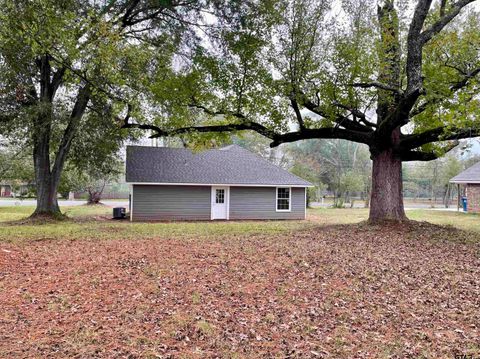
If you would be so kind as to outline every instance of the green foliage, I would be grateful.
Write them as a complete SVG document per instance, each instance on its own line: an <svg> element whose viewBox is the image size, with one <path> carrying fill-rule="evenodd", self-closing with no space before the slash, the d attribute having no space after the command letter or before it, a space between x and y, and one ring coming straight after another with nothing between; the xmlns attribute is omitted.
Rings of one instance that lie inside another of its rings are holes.
<svg viewBox="0 0 480 359"><path fill-rule="evenodd" d="M29 148L25 148L12 145L8 145L4 146L0 146L0 183L6 183L15 186L17 186L21 184L32 183L34 179L33 166L31 162L31 158L28 152Z"/></svg>
<svg viewBox="0 0 480 359"><path fill-rule="evenodd" d="M376 3L357 0L349 0L336 3L326 0L269 0L238 7L236 20L222 19L218 27L206 31L202 47L196 48L191 62L177 71L158 71L151 86L154 102L162 109L153 122L166 129L193 126L221 124L235 124L253 121L279 133L289 132L297 126L301 126L294 102L299 108L304 126L308 128L331 128L338 125L339 115L358 121L351 109L362 111L371 122L376 123L375 113L379 102L379 95L388 102L394 98L389 91L379 91L373 86L356 86L352 85L379 80L404 90L406 82L406 38L411 18L411 3L407 1L394 1L395 9L388 18L378 20ZM421 94L417 105L426 109L412 117L412 124L406 131L416 133L439 126L446 126L445 135L452 127L476 128L478 124L478 76L469 78L468 86L454 91L451 85L480 67L478 49L480 42L479 13L472 11L466 16L459 16L442 32L425 46L423 64L425 92ZM441 142L436 144L425 145L420 149L442 155L452 146ZM208 143L226 141L217 134L202 134L196 138L206 138ZM431 24L438 19L438 8L433 5L426 23ZM388 64L398 55L398 64L387 70ZM387 21L392 28L390 32L380 31ZM306 110L308 101L317 113ZM392 31L398 24L399 32ZM392 79L398 71L399 78Z"/></svg>
<svg viewBox="0 0 480 359"><path fill-rule="evenodd" d="M341 193L352 192L359 192L363 190L364 188L364 184L363 179L360 174L356 173L353 171L347 171L347 172L340 176L339 186L339 190Z"/></svg>
<svg viewBox="0 0 480 359"><path fill-rule="evenodd" d="M315 199L319 200L323 194L324 190L329 190L334 194L336 206L343 207L345 200L350 200L349 194L353 192L363 192L366 198L369 196L371 163L369 156L368 150L365 146L342 140L312 140L294 144L290 144L288 148L293 158L296 159L294 167L298 172L303 174L304 178L317 185Z"/></svg>

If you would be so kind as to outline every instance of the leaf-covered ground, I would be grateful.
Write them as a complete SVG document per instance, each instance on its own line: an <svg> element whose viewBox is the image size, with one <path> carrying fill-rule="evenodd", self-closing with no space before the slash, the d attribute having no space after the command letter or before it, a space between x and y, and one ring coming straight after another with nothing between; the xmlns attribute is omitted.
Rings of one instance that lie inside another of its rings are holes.
<svg viewBox="0 0 480 359"><path fill-rule="evenodd" d="M440 358L453 358L456 353L480 356L480 248L475 234L423 223L414 223L401 226L371 227L360 224L319 226L281 233L235 233L229 236L169 237L122 239L113 230L111 240L39 240L24 242L0 242L0 357L153 358Z"/></svg>

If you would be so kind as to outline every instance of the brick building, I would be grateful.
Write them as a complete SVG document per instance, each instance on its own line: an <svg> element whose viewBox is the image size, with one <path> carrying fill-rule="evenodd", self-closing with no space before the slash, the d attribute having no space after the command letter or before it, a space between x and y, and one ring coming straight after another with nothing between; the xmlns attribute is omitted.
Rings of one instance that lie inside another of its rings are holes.
<svg viewBox="0 0 480 359"><path fill-rule="evenodd" d="M458 201L460 208L461 204L461 194L467 198L467 211L469 212L480 213L480 162L475 164L451 179L450 182L451 183L457 184L459 196Z"/></svg>

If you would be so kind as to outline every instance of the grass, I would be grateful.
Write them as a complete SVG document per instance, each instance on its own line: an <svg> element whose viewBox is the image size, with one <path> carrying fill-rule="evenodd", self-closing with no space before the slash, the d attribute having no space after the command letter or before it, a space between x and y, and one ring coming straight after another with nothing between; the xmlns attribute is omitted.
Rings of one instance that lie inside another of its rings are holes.
<svg viewBox="0 0 480 359"><path fill-rule="evenodd" d="M41 225L35 224L23 224L14 222L27 218L33 211L33 207L6 207L0 208L0 241L9 242L16 242L24 240L42 240L65 239L69 240L90 239L108 240L113 238L138 239L159 237L180 238L202 238L224 236L275 234L312 227L315 223L302 221L254 221L222 222L163 222L147 223L110 220L112 208L105 206L74 206L64 208L64 212L71 220L55 223L49 223Z"/></svg>
<svg viewBox="0 0 480 359"><path fill-rule="evenodd" d="M331 225L352 224L364 221L368 218L368 209L342 209L324 208L308 209L308 221L247 221L215 222L174 222L134 223L127 221L111 221L111 207L100 205L98 206L80 206L64 207L64 212L71 220L57 223L49 223L42 225L16 223L27 218L33 211L34 207L22 206L0 207L0 241L7 242L47 240L59 239L76 240L83 239L96 240L106 240L114 238L139 239L162 237L177 238L181 237L190 238L204 238L224 236L258 235L272 235L307 229L320 225ZM480 232L480 215L419 209L407 211L408 217L413 220L430 222L435 224L452 226L456 228L469 231Z"/></svg>
<svg viewBox="0 0 480 359"><path fill-rule="evenodd" d="M406 213L410 219L420 221L425 221L436 224L441 225L445 225L452 226L456 228L469 231L480 232L480 215L473 213L468 213L445 211L423 210L411 210Z"/></svg>

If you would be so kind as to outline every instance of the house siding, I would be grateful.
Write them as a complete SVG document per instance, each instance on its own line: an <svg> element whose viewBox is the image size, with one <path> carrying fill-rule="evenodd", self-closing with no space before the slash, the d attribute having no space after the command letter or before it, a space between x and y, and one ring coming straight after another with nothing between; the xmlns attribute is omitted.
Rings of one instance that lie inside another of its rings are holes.
<svg viewBox="0 0 480 359"><path fill-rule="evenodd" d="M132 205L132 221L177 220L211 220L211 186L187 186L165 185L132 185L133 196ZM229 220L252 220L263 219L267 220L284 219L305 219L305 188L291 188L291 212L276 212L276 187L237 187L231 186L230 195Z"/></svg>
<svg viewBox="0 0 480 359"><path fill-rule="evenodd" d="M291 212L276 212L276 187L230 187L230 220L257 219L305 219L305 188L291 188Z"/></svg>
<svg viewBox="0 0 480 359"><path fill-rule="evenodd" d="M211 187L207 186L183 186L167 185L163 186L147 185L133 185L132 221L167 220L210 220L211 204Z"/></svg>
<svg viewBox="0 0 480 359"><path fill-rule="evenodd" d="M468 184L467 187L467 208L468 212L479 213L480 213L480 184Z"/></svg>

